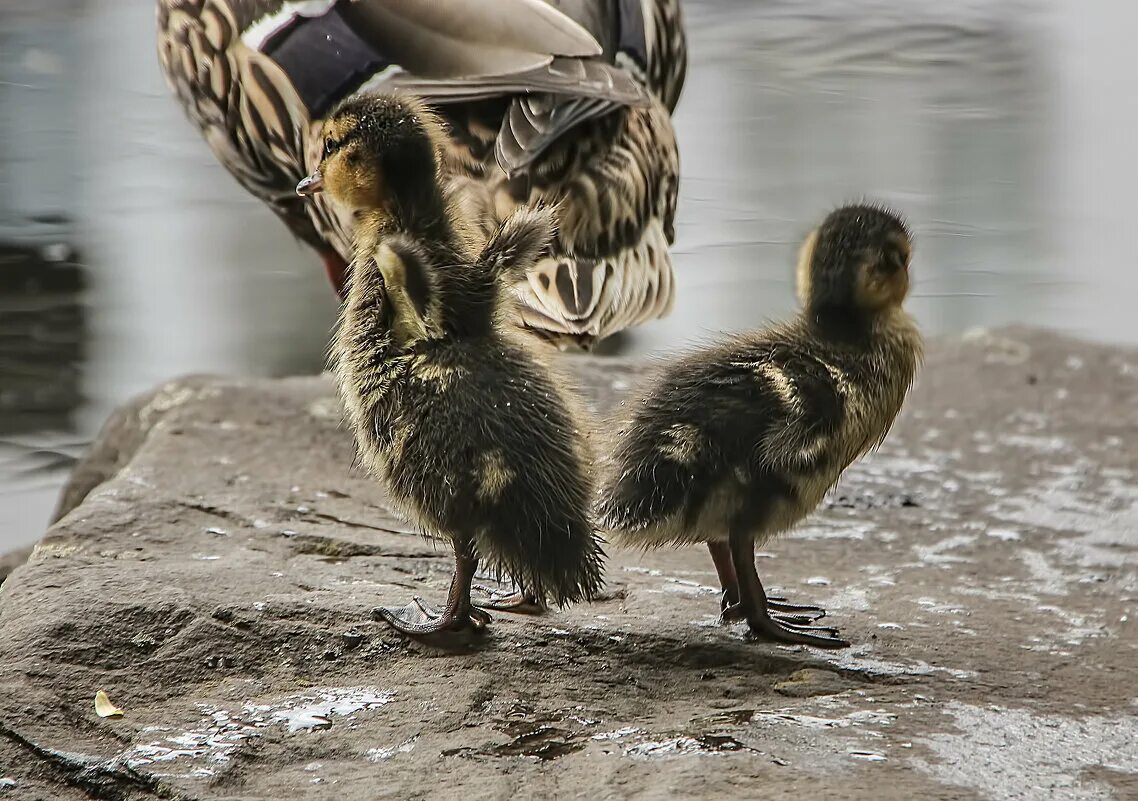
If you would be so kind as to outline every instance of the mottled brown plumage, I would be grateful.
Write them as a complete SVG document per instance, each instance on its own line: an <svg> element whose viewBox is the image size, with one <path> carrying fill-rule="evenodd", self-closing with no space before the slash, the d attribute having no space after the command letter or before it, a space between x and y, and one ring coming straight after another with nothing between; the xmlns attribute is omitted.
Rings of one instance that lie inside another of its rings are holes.
<svg viewBox="0 0 1138 801"><path fill-rule="evenodd" d="M486 625L490 617L470 602L470 581L479 562L513 579L526 598L563 604L588 598L600 587L602 554L589 514L592 489L587 435L571 396L531 350L530 337L501 322L504 282L534 263L552 235L551 211L520 208L482 245L473 245L459 211L439 184L439 153L444 134L435 115L415 99L372 94L351 99L330 117L321 169L299 185L298 192L328 194L358 216L354 259L346 300L332 348L334 370L362 463L383 482L395 507L430 536L450 539L455 547L456 571L446 609L440 614L418 599L402 610L381 609L382 616L401 631L417 635Z"/></svg>
<svg viewBox="0 0 1138 801"><path fill-rule="evenodd" d="M798 286L803 309L795 319L760 331L728 337L718 344L689 354L668 367L642 399L631 403L633 418L621 425L599 508L604 528L611 530L617 542L643 547L708 542L724 588L724 617L745 617L756 636L776 641L828 647L846 646L834 630L806 625L825 613L820 609L767 598L755 571L753 547L792 527L815 509L848 465L884 439L911 385L921 357L921 339L913 321L901 306L909 287L910 236L895 213L860 204L835 210L806 240L799 258Z"/></svg>
<svg viewBox="0 0 1138 801"><path fill-rule="evenodd" d="M583 345L668 313L675 294L670 256L678 181L678 154L670 118L684 81L687 51L678 0L358 0L336 3L332 0L157 0L159 58L169 85L216 155L245 188L270 206L295 234L321 254L334 285L341 291L352 248L353 219L323 197L302 205L292 190L320 161L324 119L336 103L360 91L401 90L426 98L447 122L442 174L478 233L487 238L516 207L542 202L559 204L559 228L549 249L524 273L513 277L519 321L563 346Z"/></svg>

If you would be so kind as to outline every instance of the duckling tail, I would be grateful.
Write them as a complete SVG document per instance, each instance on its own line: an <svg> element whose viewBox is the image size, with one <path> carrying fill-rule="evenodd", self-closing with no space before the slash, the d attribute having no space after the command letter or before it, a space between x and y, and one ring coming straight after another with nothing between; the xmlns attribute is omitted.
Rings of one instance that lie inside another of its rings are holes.
<svg viewBox="0 0 1138 801"><path fill-rule="evenodd" d="M597 512L602 529L614 533L624 544L635 545L638 541L670 540L665 529L688 508L697 505L691 500L690 472L675 462L661 460L638 470L625 472L603 487Z"/></svg>
<svg viewBox="0 0 1138 801"><path fill-rule="evenodd" d="M587 514L567 514L551 500L544 509L530 503L517 510L519 524L481 530L476 537L477 550L489 568L500 575L509 575L523 592L534 598L561 606L594 598L603 585L602 574L604 553Z"/></svg>
<svg viewBox="0 0 1138 801"><path fill-rule="evenodd" d="M693 426L660 424L634 425L613 452L607 476L601 483L595 515L603 532L611 532L618 542L629 545L677 544L684 540L681 533L707 499L716 465L716 456Z"/></svg>

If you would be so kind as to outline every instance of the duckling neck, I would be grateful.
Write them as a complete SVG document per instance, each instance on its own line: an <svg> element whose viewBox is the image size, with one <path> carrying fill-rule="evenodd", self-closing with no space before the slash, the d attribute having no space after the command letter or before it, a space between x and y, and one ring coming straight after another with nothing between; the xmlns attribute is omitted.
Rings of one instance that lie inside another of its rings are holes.
<svg viewBox="0 0 1138 801"><path fill-rule="evenodd" d="M356 262L371 257L385 237L395 234L403 234L423 244L438 254L462 253L462 240L444 200L440 193L435 202L427 203L393 203L389 208L357 210L354 215L355 229L353 249Z"/></svg>
<svg viewBox="0 0 1138 801"><path fill-rule="evenodd" d="M835 345L857 349L875 349L880 347L906 354L916 362L920 361L923 347L921 335L912 316L900 306L891 306L882 310L871 311L849 306L837 307L816 307L807 309L803 314L803 323L812 334Z"/></svg>
<svg viewBox="0 0 1138 801"><path fill-rule="evenodd" d="M449 248L454 246L458 239L455 226L448 203L436 177L409 176L398 180L401 188L392 198L389 210L389 224L391 230L408 234L421 241Z"/></svg>
<svg viewBox="0 0 1138 801"><path fill-rule="evenodd" d="M812 331L825 339L843 343L863 343L871 337L875 326L874 314L852 306L811 304L803 313L804 322Z"/></svg>

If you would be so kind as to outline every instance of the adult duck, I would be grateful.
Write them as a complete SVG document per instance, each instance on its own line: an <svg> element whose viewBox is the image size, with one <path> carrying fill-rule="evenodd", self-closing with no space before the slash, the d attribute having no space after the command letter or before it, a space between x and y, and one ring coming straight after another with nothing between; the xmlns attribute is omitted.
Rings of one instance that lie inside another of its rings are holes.
<svg viewBox="0 0 1138 801"><path fill-rule="evenodd" d="M678 0L275 0L158 0L158 58L172 89L220 161L246 189L270 206L293 233L319 253L334 287L343 295L352 246L353 219L322 197L306 204L293 190L321 162L324 119L346 98L361 92L401 90L425 98L449 126L442 162L446 187L486 239L520 204L559 203L558 232L544 255L515 285L521 324L562 346L587 346L619 330L665 315L673 305L674 285L670 255L678 182L678 154L670 116L680 95L686 69L686 44Z"/></svg>

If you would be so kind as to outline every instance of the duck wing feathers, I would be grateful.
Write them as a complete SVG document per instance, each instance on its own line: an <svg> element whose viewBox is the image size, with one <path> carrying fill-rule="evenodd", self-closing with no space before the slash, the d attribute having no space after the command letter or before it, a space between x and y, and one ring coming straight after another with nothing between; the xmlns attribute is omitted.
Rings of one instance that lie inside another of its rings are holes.
<svg viewBox="0 0 1138 801"><path fill-rule="evenodd" d="M579 124L604 115L621 106L647 106L649 91L631 72L615 64L615 49L620 43L612 38L614 5L606 0L574 0L557 8L543 0L357 0L342 7L341 13L351 30L399 67L374 85L402 89L437 104L471 101L516 94L498 133L495 154L500 167L511 176L528 166L562 135Z"/></svg>

